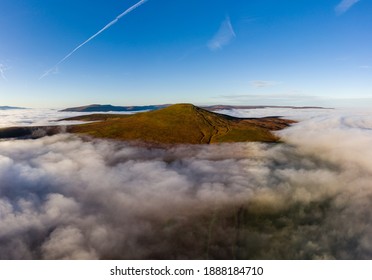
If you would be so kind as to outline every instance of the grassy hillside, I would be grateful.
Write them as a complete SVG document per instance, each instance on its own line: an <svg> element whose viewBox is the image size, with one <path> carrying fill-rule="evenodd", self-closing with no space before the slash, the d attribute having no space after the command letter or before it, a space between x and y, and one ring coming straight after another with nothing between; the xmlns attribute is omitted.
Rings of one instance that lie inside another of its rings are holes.
<svg viewBox="0 0 372 280"><path fill-rule="evenodd" d="M215 113L199 108L190 104L176 104L159 110L131 115L111 115L107 114L101 115L97 114L93 115L70 118L69 120L97 121L97 122L69 127L69 132L90 135L94 137L131 141L140 141L148 143L161 144L176 144L180 143L195 144L203 144L229 142L262 141L263 142L275 142L279 140L271 131L281 129L286 127L294 121L272 118L250 119L241 119Z"/></svg>

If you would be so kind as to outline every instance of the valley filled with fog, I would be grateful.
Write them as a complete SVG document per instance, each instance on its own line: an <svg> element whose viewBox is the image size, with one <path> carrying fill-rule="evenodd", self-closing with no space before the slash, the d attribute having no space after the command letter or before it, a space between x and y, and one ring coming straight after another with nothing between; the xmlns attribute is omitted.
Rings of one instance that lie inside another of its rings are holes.
<svg viewBox="0 0 372 280"><path fill-rule="evenodd" d="M70 134L63 134L32 140L4 140L0 142L0 259L372 259L372 148L372 112L342 109L267 109L220 111L238 117L283 116L300 122L277 133L284 142L280 144L245 143L202 145L178 145L167 149L138 147L122 142L83 138ZM46 109L40 110L0 110L0 127L55 124L55 120L83 114L61 112ZM58 123L64 125L71 122Z"/></svg>
<svg viewBox="0 0 372 280"><path fill-rule="evenodd" d="M0 128L13 127L41 126L61 125L76 124L83 122L65 121L59 121L66 118L79 116L84 115L93 114L90 112L63 112L57 109L46 109L48 108L36 109L29 108L25 109L20 109L0 110ZM130 114L135 112L113 112L116 114Z"/></svg>

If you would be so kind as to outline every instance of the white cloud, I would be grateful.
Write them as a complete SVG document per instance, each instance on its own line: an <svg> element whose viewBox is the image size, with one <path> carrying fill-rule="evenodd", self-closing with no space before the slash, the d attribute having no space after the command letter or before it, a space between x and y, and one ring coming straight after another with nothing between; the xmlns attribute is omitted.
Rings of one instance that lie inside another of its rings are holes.
<svg viewBox="0 0 372 280"><path fill-rule="evenodd" d="M361 0L342 0L335 8L336 13L340 15L344 13L349 10L352 6L359 2Z"/></svg>
<svg viewBox="0 0 372 280"><path fill-rule="evenodd" d="M225 46L229 44L236 36L229 17L227 17L222 23L218 31L214 36L208 43L208 48L213 51L221 49Z"/></svg>
<svg viewBox="0 0 372 280"><path fill-rule="evenodd" d="M7 69L7 67L3 64L0 63L0 79L7 80L6 75L5 77L5 72Z"/></svg>
<svg viewBox="0 0 372 280"><path fill-rule="evenodd" d="M372 141L372 113L337 111L312 110L304 121L279 133L288 144L238 143L234 144L181 146L162 149L130 146L126 143L97 140L88 141L72 135L60 135L33 140L0 141L0 259L172 259L218 258L223 259L371 259L372 229L372 151L369 146ZM275 114L267 109L267 114Z"/></svg>
<svg viewBox="0 0 372 280"><path fill-rule="evenodd" d="M4 127L19 126L39 126L58 125L62 125L82 123L83 122L58 121L58 120L71 117L90 114L92 113L82 112L61 112L56 109L14 109L10 110L0 110L0 128ZM134 112L109 112L107 113L124 114L130 114Z"/></svg>
<svg viewBox="0 0 372 280"><path fill-rule="evenodd" d="M320 97L312 95L306 95L298 91L294 91L286 93L260 94L255 93L249 94L227 95L218 96L217 98L222 99L221 103L222 102L232 102L240 104L257 105L267 105L290 106L301 106L301 104L318 104L322 102L322 100Z"/></svg>
<svg viewBox="0 0 372 280"><path fill-rule="evenodd" d="M251 86L255 87L256 88L264 88L271 87L277 84L277 82L273 81L257 80L253 80L255 81L250 81Z"/></svg>
<svg viewBox="0 0 372 280"><path fill-rule="evenodd" d="M264 107L265 108L253 109L244 109L222 110L216 112L220 113L233 116L241 118L258 118L270 116L279 116L290 119L298 121L308 120L308 119L320 116L321 115L328 115L333 113L336 111L333 109L325 109L321 108L317 109L306 109L298 108L294 109L288 108L279 108L281 107L276 108Z"/></svg>

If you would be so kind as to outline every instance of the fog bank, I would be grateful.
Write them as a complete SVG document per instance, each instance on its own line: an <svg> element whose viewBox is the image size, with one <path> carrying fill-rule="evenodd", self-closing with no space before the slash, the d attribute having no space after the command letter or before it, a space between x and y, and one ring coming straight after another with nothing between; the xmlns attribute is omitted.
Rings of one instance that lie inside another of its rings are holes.
<svg viewBox="0 0 372 280"><path fill-rule="evenodd" d="M182 146L167 149L141 148L111 141L89 140L66 134L32 140L0 141L0 259L269 259L372 259L372 151L369 146L372 141L372 117L367 114L349 114L337 112L312 117L279 133L286 144L273 145L254 143Z"/></svg>

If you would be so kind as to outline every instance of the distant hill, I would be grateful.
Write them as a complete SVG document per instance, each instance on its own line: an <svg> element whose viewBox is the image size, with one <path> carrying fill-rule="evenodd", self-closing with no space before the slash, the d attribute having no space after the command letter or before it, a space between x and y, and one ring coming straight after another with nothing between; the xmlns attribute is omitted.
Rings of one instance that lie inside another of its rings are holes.
<svg viewBox="0 0 372 280"><path fill-rule="evenodd" d="M0 106L0 110L5 110L20 109L27 109L25 108L19 107L5 106Z"/></svg>
<svg viewBox="0 0 372 280"><path fill-rule="evenodd" d="M63 112L111 112L109 111L116 112L129 112L146 111L150 111L165 108L173 104L152 105L142 106L119 106L107 105L93 104L91 105L68 108L60 111ZM256 106L224 105L213 105L209 106L201 106L201 108L211 111L225 110L242 109L254 109L275 108L301 109L327 109L329 108L307 106L307 107L283 106Z"/></svg>
<svg viewBox="0 0 372 280"><path fill-rule="evenodd" d="M40 138L45 136L49 136L64 132L64 128L59 126L36 126L32 127L14 127L0 128L0 139L7 139L11 138L20 139L35 139Z"/></svg>
<svg viewBox="0 0 372 280"><path fill-rule="evenodd" d="M63 110L60 111L65 112L111 112L109 111L118 112L132 112L139 111L154 110L166 107L170 105L159 105L137 106L119 106L107 105L93 104L91 105L90 105L78 107L67 108Z"/></svg>
<svg viewBox="0 0 372 280"><path fill-rule="evenodd" d="M243 106L237 105L214 105L210 106L203 106L202 108L212 111L224 110L243 109L256 109L275 108L294 109L331 109L329 108L320 107L312 106L305 106L301 107L291 106L249 106L241 105Z"/></svg>
<svg viewBox="0 0 372 280"><path fill-rule="evenodd" d="M138 113L133 115L97 114L66 119L67 120L96 121L96 122L68 127L68 132L88 135L100 138L105 138L129 141L137 141L155 144L203 144L229 142L241 142L250 141L273 142L279 141L278 137L273 134L270 130L280 130L295 122L294 121L277 118L240 119L208 111L190 104L177 104L161 109L143 113Z"/></svg>

